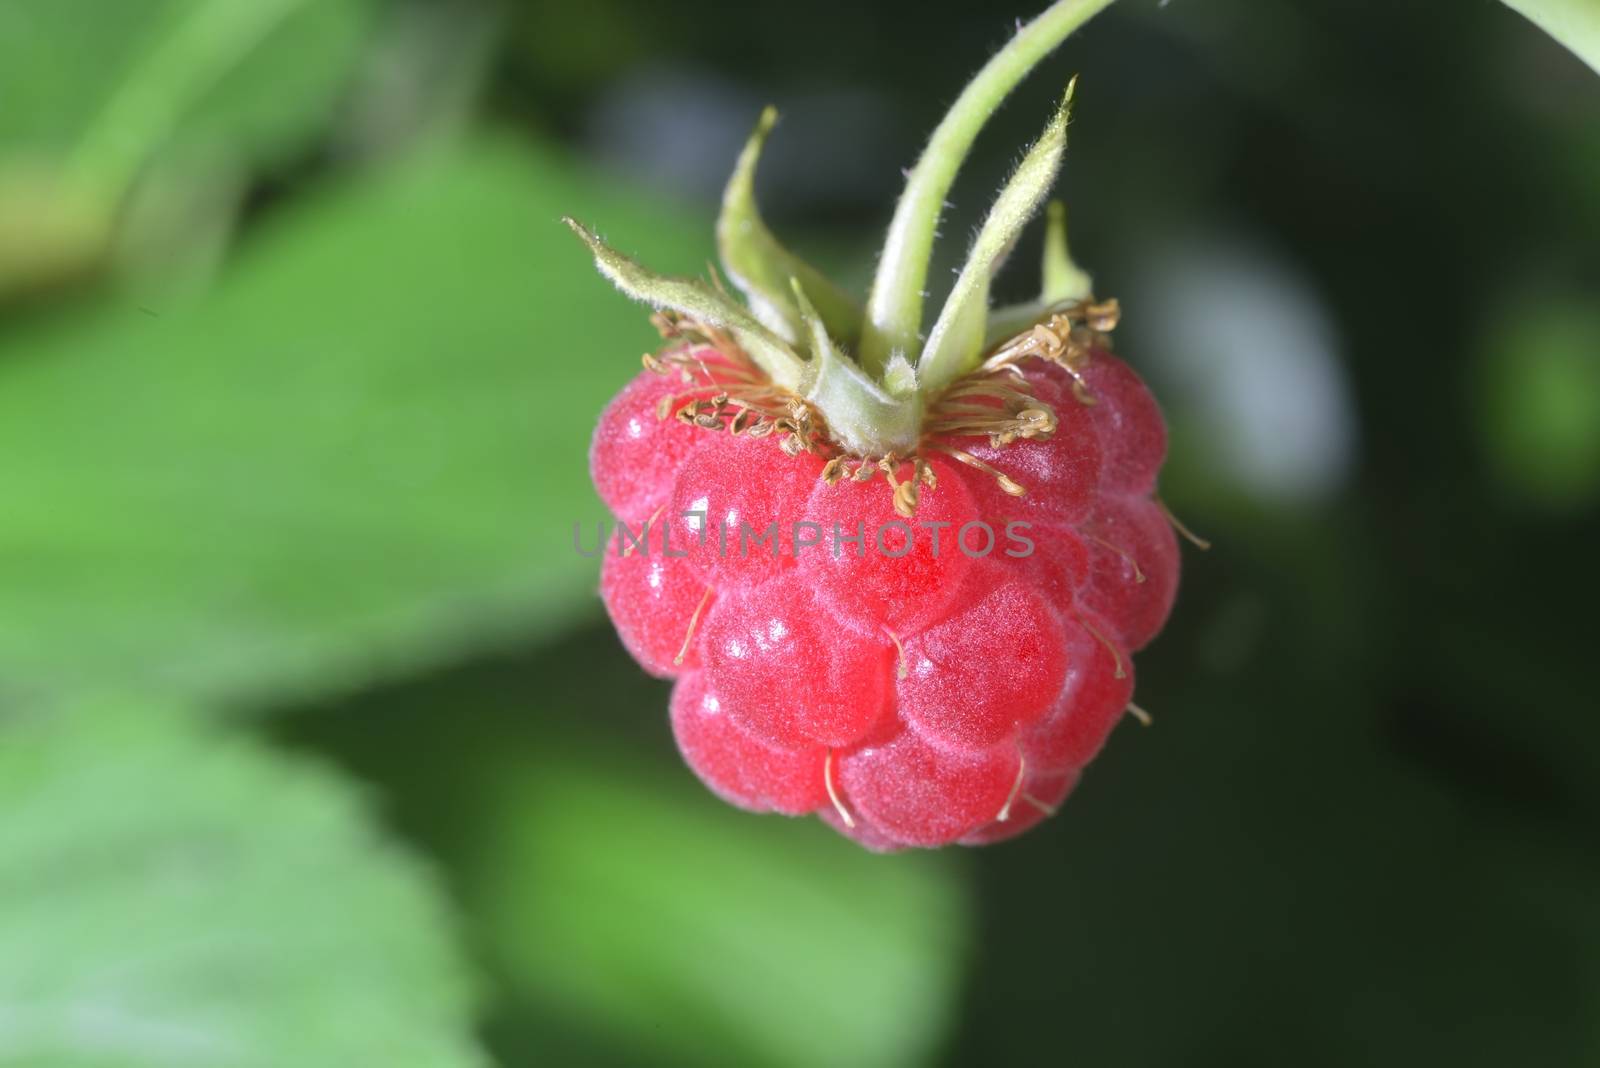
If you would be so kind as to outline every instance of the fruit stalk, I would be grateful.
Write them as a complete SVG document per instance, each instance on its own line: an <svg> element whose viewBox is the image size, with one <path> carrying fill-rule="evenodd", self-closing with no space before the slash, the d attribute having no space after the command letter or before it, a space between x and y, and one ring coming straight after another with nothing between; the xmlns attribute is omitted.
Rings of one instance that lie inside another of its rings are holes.
<svg viewBox="0 0 1600 1068"><path fill-rule="evenodd" d="M1061 0L1021 28L967 86L936 129L910 175L891 222L869 296L866 327L861 341L860 360L870 375L879 373L895 351L910 354L920 346L924 292L938 221L955 176L983 125L1017 84L1064 39L1113 0Z"/></svg>

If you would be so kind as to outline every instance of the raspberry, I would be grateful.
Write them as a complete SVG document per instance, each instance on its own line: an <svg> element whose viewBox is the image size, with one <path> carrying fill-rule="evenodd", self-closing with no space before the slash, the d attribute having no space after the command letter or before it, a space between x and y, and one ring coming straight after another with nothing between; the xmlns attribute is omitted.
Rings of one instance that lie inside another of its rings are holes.
<svg viewBox="0 0 1600 1068"><path fill-rule="evenodd" d="M657 509L664 506L678 467L704 439L692 426L657 417L663 402L670 402L677 386L669 377L644 370L615 397L602 414L591 445L590 464L597 492L610 510L625 521L638 524L648 521Z"/></svg>
<svg viewBox="0 0 1600 1068"><path fill-rule="evenodd" d="M1028 490L1021 498L1006 493L994 479L977 479L973 488L983 515L1067 526L1083 517L1098 493L1102 467L1100 439L1107 436L1098 424L1100 404L1092 407L1059 398L1052 403L1057 417L1056 429L1049 439L1022 440L1000 448L980 439L957 439L968 454L1004 473ZM1039 374L1026 376L1040 398L1047 399Z"/></svg>
<svg viewBox="0 0 1600 1068"><path fill-rule="evenodd" d="M707 620L701 643L708 683L721 697L725 714L749 734L779 748L844 747L861 740L889 707L892 651L887 640L853 637L841 642L828 625L826 604L818 605L797 575L787 575L721 599Z"/></svg>
<svg viewBox="0 0 1600 1068"><path fill-rule="evenodd" d="M1105 489L1147 495L1153 490L1166 450L1165 424L1153 397L1137 374L1124 363L1116 359L1103 358L1088 360L1081 371L1084 388L1098 401L1090 410L1101 440L1109 444L1102 475Z"/></svg>
<svg viewBox="0 0 1600 1068"><path fill-rule="evenodd" d="M1084 607L1103 616L1110 623L1112 633L1121 638L1131 651L1143 648L1163 626L1175 599L1179 564L1179 552L1174 530L1159 505L1146 497L1107 496L1078 530L1091 541L1089 577L1081 598Z"/></svg>
<svg viewBox="0 0 1600 1068"><path fill-rule="evenodd" d="M1058 614L1040 595L1004 573L995 575L992 590L975 603L952 613L905 642L908 670L897 686L898 709L909 727L932 744L959 752L991 748L1044 716L1060 696L1068 665L1062 649L1065 637ZM994 634L1009 635L1004 650L997 655Z"/></svg>
<svg viewBox="0 0 1600 1068"><path fill-rule="evenodd" d="M702 673L690 672L674 686L671 704L672 725L681 753L707 786L730 803L755 811L773 811L799 816L816 810L827 804L825 777L826 751L818 745L791 751L769 746L743 732L726 714L719 699L711 692Z"/></svg>
<svg viewBox="0 0 1600 1068"><path fill-rule="evenodd" d="M862 748L839 760L839 789L860 822L895 844L926 846L947 844L993 822L1006 805L1016 778L1017 756L1003 747L962 752L937 749L911 731L904 731L886 744Z"/></svg>
<svg viewBox="0 0 1600 1068"><path fill-rule="evenodd" d="M935 458L927 467L940 482L935 490L923 492L915 517L899 516L881 484L849 481L834 485L816 483L800 520L821 531L825 542L800 555L797 569L844 618L856 627L881 634L907 633L946 613L959 592L974 561L956 545L962 527L984 519L956 466Z"/></svg>
<svg viewBox="0 0 1600 1068"><path fill-rule="evenodd" d="M681 535L681 547L695 571L707 581L749 585L775 576L792 563L792 546L783 529L800 508L818 479L823 462L811 456L786 457L768 441L739 436L700 434L705 439L680 466L671 487L666 517Z"/></svg>
<svg viewBox="0 0 1600 1068"><path fill-rule="evenodd" d="M1086 766L1098 753L1124 710L1129 708L1134 686L1132 666L1124 650L1096 636L1108 630L1105 623L1086 614L1064 623L1065 639L1061 649L1067 665L1066 677L1053 707L1039 723L1023 734L1021 745L1034 770L1043 773L1075 770Z"/></svg>
<svg viewBox="0 0 1600 1068"><path fill-rule="evenodd" d="M626 541L623 550L608 552L603 560L601 582L602 597L621 640L633 658L651 674L665 678L700 666L699 645L685 642L693 620L709 606L709 585L691 568L646 546L636 550Z"/></svg>
<svg viewBox="0 0 1600 1068"><path fill-rule="evenodd" d="M962 845L986 845L1016 837L1054 813L1077 783L1077 772L1051 773L1030 771L1024 779L1019 790L1019 796L1026 798L1026 803L1018 806L1005 821L991 823L957 840Z"/></svg>
<svg viewBox="0 0 1600 1068"><path fill-rule="evenodd" d="M1022 575L1052 603L1070 603L1087 580L1090 566L1089 548L1074 528L1052 524L1037 524L1025 534L1033 552L1017 561Z"/></svg>
<svg viewBox="0 0 1600 1068"><path fill-rule="evenodd" d="M1173 522L1153 494L1167 445L1163 418L1145 383L1107 348L1118 305L1090 297L1087 277L1067 258L1062 214L1051 212L1041 300L1018 308L988 309L989 277L1047 192L1064 148L1066 104L1008 182L931 330L921 319L929 249L954 166L982 120L960 110L994 104L961 101L910 178L865 309L779 245L760 220L751 195L753 172L774 115L764 115L729 184L717 232L724 265L749 307L714 286L653 275L574 223L603 272L628 294L654 304L665 343L603 413L590 455L598 493L630 530L604 561L601 594L624 645L649 673L675 678L670 721L684 759L714 793L745 809L814 815L871 850L998 842L1024 832L1058 810L1121 717L1133 707L1133 653L1154 638L1173 607L1179 563ZM1068 29L1069 6L1059 5L1018 33L1031 47ZM1007 90L1021 70L980 74Z"/></svg>

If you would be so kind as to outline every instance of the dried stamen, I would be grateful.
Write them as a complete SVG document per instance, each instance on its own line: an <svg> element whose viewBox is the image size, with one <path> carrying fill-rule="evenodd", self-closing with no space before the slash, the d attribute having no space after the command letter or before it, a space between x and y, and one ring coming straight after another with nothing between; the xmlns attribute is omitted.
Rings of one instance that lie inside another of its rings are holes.
<svg viewBox="0 0 1600 1068"><path fill-rule="evenodd" d="M962 450L947 446L936 446L937 451L944 452L957 460L989 475L995 479L1002 491L1012 496L1023 496L1027 493L1025 488L991 465Z"/></svg>
<svg viewBox="0 0 1600 1068"><path fill-rule="evenodd" d="M915 469L913 467L913 477L905 482L899 482L895 476L895 470L899 463L892 453L879 460L878 465L891 489L894 509L900 515L907 518L914 517L919 497L919 493Z"/></svg>
<svg viewBox="0 0 1600 1068"><path fill-rule="evenodd" d="M1020 439L1047 438L1054 433L1058 422L1051 406L1031 395L1025 380L1017 376L1013 367L997 370L986 370L961 380L945 391L930 409L924 423L925 437L987 436L994 447L1002 447Z"/></svg>
<svg viewBox="0 0 1600 1068"><path fill-rule="evenodd" d="M897 678L904 681L908 676L908 665L903 644L900 637L886 627L885 632L890 638L897 650Z"/></svg>
<svg viewBox="0 0 1600 1068"><path fill-rule="evenodd" d="M753 370L741 350L716 349L722 359L711 365L700 355L715 332L700 325L689 327L681 317L669 323L672 337L689 337L691 341L647 358L646 366L662 374L677 370L694 388L664 397L657 410L658 417L673 415L683 424L707 430L759 438L779 434L781 446L789 456L805 452L828 454L833 448L820 415L801 398L769 382Z"/></svg>
<svg viewBox="0 0 1600 1068"><path fill-rule="evenodd" d="M1129 702L1126 708L1127 713L1137 720L1142 726L1147 727L1152 726L1153 720L1149 713L1136 704Z"/></svg>
<svg viewBox="0 0 1600 1068"><path fill-rule="evenodd" d="M1032 805L1047 817L1053 817L1057 811L1056 807L1048 804L1038 798L1029 792L1024 792L1020 795L1022 799Z"/></svg>
<svg viewBox="0 0 1600 1068"><path fill-rule="evenodd" d="M667 505L663 504L657 508L643 526L639 540L634 540L630 534L620 555L624 558L631 556L638 548L641 543L647 544L650 530Z"/></svg>
<svg viewBox="0 0 1600 1068"><path fill-rule="evenodd" d="M658 373L678 373L689 388L661 400L658 414L701 429L754 438L775 437L785 455L816 454L825 461L819 477L831 486L844 480L866 483L881 475L889 486L896 514L914 517L922 488L933 488L938 480L926 456L937 451L990 476L1007 495L1023 496L1027 489L1000 469L948 442L964 437L986 438L994 449L1023 440L1046 440L1057 431L1058 419L1053 407L1035 396L1019 365L1031 357L1054 362L1072 376L1074 393L1080 404L1096 403L1080 372L1094 348L1104 347L1120 313L1117 302L1075 301L1057 308L1045 319L1000 345L977 370L952 384L928 407L921 440L908 454L860 455L847 452L833 439L822 413L805 399L770 382L724 329L670 309L653 314L652 321L670 346L643 358L644 366ZM912 464L909 478L901 475L901 464ZM1144 576L1134 561L1137 580Z"/></svg>
<svg viewBox="0 0 1600 1068"><path fill-rule="evenodd" d="M1142 584L1146 581L1146 577L1134 556L1121 548L1103 538L1087 532L1080 531L1085 537L1109 550L1119 556L1133 568L1136 584Z"/></svg>
<svg viewBox="0 0 1600 1068"><path fill-rule="evenodd" d="M996 818L996 822L1004 822L1009 820L1013 805L1021 791L1026 772L1026 760L1019 743L1018 748L1019 763L1016 778L1010 792Z"/></svg>
<svg viewBox="0 0 1600 1068"><path fill-rule="evenodd" d="M854 829L855 821L843 803L840 796L835 787L832 772L832 768L834 760L834 750L829 748L826 754L824 766L824 784L830 799L836 811L847 828Z"/></svg>
<svg viewBox="0 0 1600 1068"><path fill-rule="evenodd" d="M1160 498L1155 498L1155 502L1161 510L1169 522L1179 534L1202 551L1211 550L1212 542L1197 535L1182 522Z"/></svg>
<svg viewBox="0 0 1600 1068"><path fill-rule="evenodd" d="M1119 680L1126 678L1126 673L1121 652L1098 628L1085 617L1080 614L1074 613L1077 619L1113 655L1115 666L1114 677Z"/></svg>
<svg viewBox="0 0 1600 1068"><path fill-rule="evenodd" d="M1068 304L1043 321L1016 335L999 346L983 363L982 368L989 372L1013 367L1029 358L1043 359L1061 366L1072 378L1074 394L1079 403L1091 405L1096 402L1082 375L1082 369L1094 349L1108 347L1108 333L1115 328L1120 317L1120 306L1115 299L1101 302L1078 301Z"/></svg>
<svg viewBox="0 0 1600 1068"><path fill-rule="evenodd" d="M683 643L673 660L674 665L681 665L689 649L699 620L712 595L713 588L708 585L701 600L694 611L689 622Z"/></svg>

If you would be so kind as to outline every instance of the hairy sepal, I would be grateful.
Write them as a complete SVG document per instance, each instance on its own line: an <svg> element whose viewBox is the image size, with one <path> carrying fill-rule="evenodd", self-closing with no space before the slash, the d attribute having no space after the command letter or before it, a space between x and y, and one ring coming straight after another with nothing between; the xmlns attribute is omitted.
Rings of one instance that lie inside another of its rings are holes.
<svg viewBox="0 0 1600 1068"><path fill-rule="evenodd" d="M792 343L806 343L806 329L788 280L797 277L805 287L830 335L847 343L855 341L862 331L863 313L858 303L820 272L783 247L764 223L755 200L754 178L764 144L779 116L775 108L767 107L741 153L725 190L717 225L718 248L724 270L747 299L753 313L770 330Z"/></svg>
<svg viewBox="0 0 1600 1068"><path fill-rule="evenodd" d="M1066 133L1075 78L1049 124L1006 183L983 225L922 352L917 367L924 391L934 394L976 366L984 347L992 280L1029 221L1046 198L1058 174L1066 145Z"/></svg>
<svg viewBox="0 0 1600 1068"><path fill-rule="evenodd" d="M921 412L914 388L907 396L893 393L867 375L850 357L836 347L800 280L791 278L791 289L805 327L813 356L807 369L811 374L803 396L821 412L835 440L847 450L859 456L905 455L915 448Z"/></svg>
<svg viewBox="0 0 1600 1068"><path fill-rule="evenodd" d="M1069 304L1090 299L1092 295L1092 278L1071 259L1067 241L1065 205L1057 199L1048 205L1042 264L1042 290L1039 300L999 308L990 313L983 351L987 352Z"/></svg>
<svg viewBox="0 0 1600 1068"><path fill-rule="evenodd" d="M700 281L659 275L605 244L597 235L570 217L563 220L588 246L599 270L625 294L660 309L669 309L727 332L757 366L778 385L798 390L807 365L789 344L732 299Z"/></svg>
<svg viewBox="0 0 1600 1068"><path fill-rule="evenodd" d="M940 216L958 170L984 123L1021 79L1076 28L1110 4L1113 0L1059 0L1030 22L1019 26L1016 34L968 84L935 131L911 172L891 222L867 303L867 327L861 340L861 364L876 374L895 350L912 351L921 335L923 300L932 248Z"/></svg>

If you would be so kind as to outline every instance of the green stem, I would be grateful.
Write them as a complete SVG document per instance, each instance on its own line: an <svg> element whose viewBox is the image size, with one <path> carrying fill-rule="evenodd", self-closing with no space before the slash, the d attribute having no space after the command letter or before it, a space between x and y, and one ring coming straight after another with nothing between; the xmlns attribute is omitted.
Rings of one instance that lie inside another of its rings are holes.
<svg viewBox="0 0 1600 1068"><path fill-rule="evenodd" d="M1079 26L1110 4L1113 0L1061 0L1019 30L971 81L939 125L909 177L890 226L871 291L859 358L869 374L878 375L894 351L911 354L920 340L924 294L934 238L941 212L957 171L986 120L1027 73Z"/></svg>

